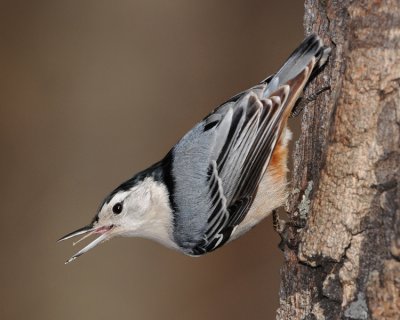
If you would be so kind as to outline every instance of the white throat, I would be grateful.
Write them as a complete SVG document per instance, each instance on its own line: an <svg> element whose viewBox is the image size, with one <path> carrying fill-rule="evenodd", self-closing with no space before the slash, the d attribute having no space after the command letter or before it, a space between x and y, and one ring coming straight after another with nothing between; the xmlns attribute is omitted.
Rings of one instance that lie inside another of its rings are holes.
<svg viewBox="0 0 400 320"><path fill-rule="evenodd" d="M150 177L146 177L140 185L134 187L131 192L135 193L137 189L145 192L146 194L140 194L132 200L137 201L140 207L140 202L147 202L148 206L146 213L142 216L139 227L135 230L128 230L121 236L131 236L147 238L157 241L170 248L178 249L177 246L173 240L173 214L170 205L168 192L166 187L161 183L156 181Z"/></svg>

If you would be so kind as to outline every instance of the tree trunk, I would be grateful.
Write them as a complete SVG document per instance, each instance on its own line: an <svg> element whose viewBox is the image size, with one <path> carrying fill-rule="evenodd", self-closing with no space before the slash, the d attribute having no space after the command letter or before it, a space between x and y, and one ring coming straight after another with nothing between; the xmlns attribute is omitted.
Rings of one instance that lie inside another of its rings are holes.
<svg viewBox="0 0 400 320"><path fill-rule="evenodd" d="M284 263L281 272L280 307L277 312L277 319L400 319L400 311L400 99L400 0L331 0L305 0L305 28L307 34L313 32L319 34L327 45L331 46L332 52L328 65L307 90L309 94L329 84L332 89L320 95L314 103L308 105L303 113L301 138L296 144L294 158L293 188L288 200L287 210L290 220L285 229Z"/></svg>

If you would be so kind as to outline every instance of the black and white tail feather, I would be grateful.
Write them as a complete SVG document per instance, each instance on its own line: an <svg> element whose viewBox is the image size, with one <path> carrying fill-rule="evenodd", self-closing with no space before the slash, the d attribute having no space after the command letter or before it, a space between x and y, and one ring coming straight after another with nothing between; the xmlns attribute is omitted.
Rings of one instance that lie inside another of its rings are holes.
<svg viewBox="0 0 400 320"><path fill-rule="evenodd" d="M199 255L214 250L229 240L235 228L245 217L254 199L258 185L269 163L272 153L295 103L310 78L324 65L329 55L330 49L323 46L322 42L316 35L310 35L292 54L277 73L269 77L256 86L233 97L217 108L192 130L186 134L172 150L167 158L173 175L173 195L171 199L174 211L174 240L188 255Z"/></svg>

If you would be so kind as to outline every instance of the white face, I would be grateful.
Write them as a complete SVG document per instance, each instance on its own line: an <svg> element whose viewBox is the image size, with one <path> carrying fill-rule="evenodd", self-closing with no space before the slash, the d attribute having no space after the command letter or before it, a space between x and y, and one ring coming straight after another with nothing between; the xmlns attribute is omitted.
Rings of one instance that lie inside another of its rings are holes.
<svg viewBox="0 0 400 320"><path fill-rule="evenodd" d="M149 213L153 204L152 201L151 191L146 183L142 183L127 191L122 191L115 194L109 202L104 203L97 216L97 222L94 223L94 227L101 227L99 226L111 227L110 234L114 235L132 236L141 229L141 226L146 223Z"/></svg>
<svg viewBox="0 0 400 320"><path fill-rule="evenodd" d="M59 240L65 240L78 235L86 234L81 240L92 234L100 234L100 236L72 257L68 262L72 261L102 242L110 239L116 236L133 236L149 238L160 242L170 247L177 247L172 240L172 227L173 221L172 212L170 208L168 194L166 187L159 182L154 181L150 176L141 181L130 189L126 191L119 191L112 196L110 200L106 201L101 208L95 218L92 224L71 233Z"/></svg>

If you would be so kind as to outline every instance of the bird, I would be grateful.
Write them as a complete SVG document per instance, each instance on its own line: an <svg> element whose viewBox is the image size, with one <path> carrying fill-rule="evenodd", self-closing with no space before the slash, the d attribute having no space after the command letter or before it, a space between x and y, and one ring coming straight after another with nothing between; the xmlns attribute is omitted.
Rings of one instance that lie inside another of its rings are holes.
<svg viewBox="0 0 400 320"><path fill-rule="evenodd" d="M139 237L151 239L190 256L200 256L213 251L247 232L277 208L283 205L287 196L287 164L288 144L292 134L286 123L301 99L305 87L321 70L327 61L331 51L316 34L310 34L297 48L278 71L251 88L233 96L216 108L182 137L161 160L119 185L102 202L96 215L89 224L66 235L57 241L63 241L79 235L84 236L76 243L94 234L99 236L65 262L69 263L101 243L116 236Z"/></svg>

